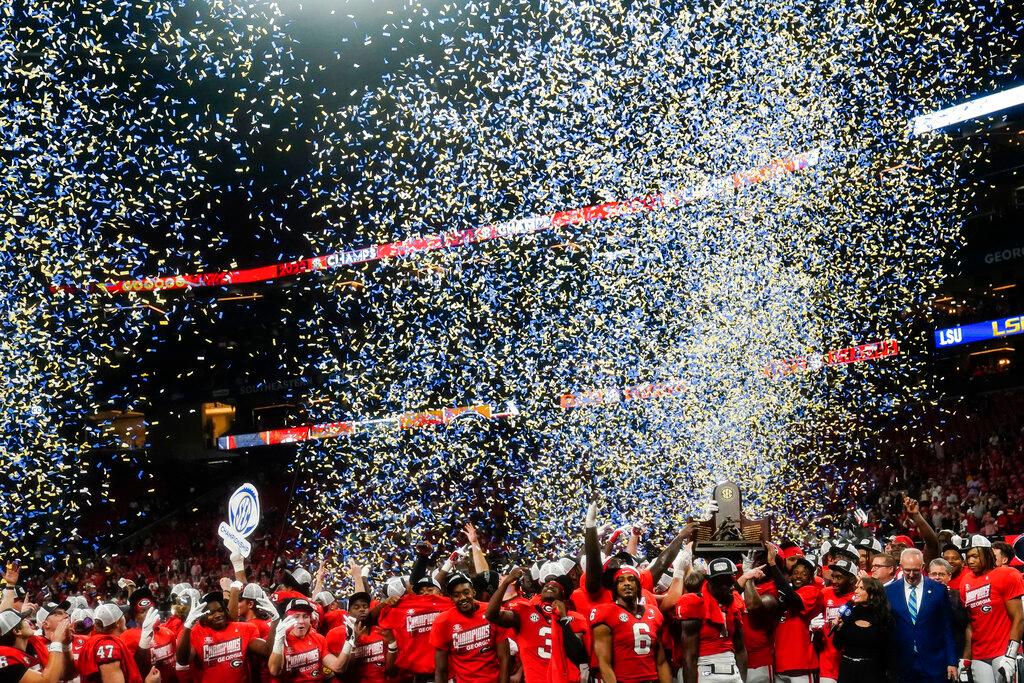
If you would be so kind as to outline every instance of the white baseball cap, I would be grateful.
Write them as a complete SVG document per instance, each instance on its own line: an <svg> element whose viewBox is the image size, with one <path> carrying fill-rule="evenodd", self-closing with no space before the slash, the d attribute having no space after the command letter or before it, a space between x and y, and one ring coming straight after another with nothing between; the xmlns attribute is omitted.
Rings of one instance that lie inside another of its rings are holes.
<svg viewBox="0 0 1024 683"><path fill-rule="evenodd" d="M23 619L20 613L12 609L8 609L0 612L0 636L8 634L21 623Z"/></svg>
<svg viewBox="0 0 1024 683"><path fill-rule="evenodd" d="M105 603L98 606L94 611L94 621L104 628L110 627L115 624L124 617L124 614L119 606L113 603Z"/></svg>

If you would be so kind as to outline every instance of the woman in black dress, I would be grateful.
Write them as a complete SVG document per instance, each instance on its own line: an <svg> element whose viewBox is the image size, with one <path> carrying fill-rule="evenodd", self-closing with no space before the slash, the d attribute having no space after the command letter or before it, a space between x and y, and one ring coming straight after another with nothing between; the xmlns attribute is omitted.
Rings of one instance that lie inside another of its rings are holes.
<svg viewBox="0 0 1024 683"><path fill-rule="evenodd" d="M881 582L873 578L860 578L850 602L841 612L833 629L835 646L842 650L838 679L838 683L878 683L885 680L886 660L886 645L892 619L884 587Z"/></svg>

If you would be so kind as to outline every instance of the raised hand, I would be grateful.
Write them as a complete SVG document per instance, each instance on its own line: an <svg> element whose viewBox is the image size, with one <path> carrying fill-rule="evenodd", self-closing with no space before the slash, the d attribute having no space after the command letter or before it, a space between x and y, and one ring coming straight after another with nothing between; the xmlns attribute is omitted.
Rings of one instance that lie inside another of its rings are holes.
<svg viewBox="0 0 1024 683"><path fill-rule="evenodd" d="M479 544L477 532L473 524L471 523L466 523L464 527L465 532L468 540L471 546L478 546Z"/></svg>
<svg viewBox="0 0 1024 683"><path fill-rule="evenodd" d="M197 601L192 603L183 627L191 629L200 619L208 614L207 606L207 602L199 602Z"/></svg>
<svg viewBox="0 0 1024 683"><path fill-rule="evenodd" d="M4 576L4 580L7 586L13 586L17 584L20 576L20 570L21 568L20 561L16 560L7 564Z"/></svg>
<svg viewBox="0 0 1024 683"><path fill-rule="evenodd" d="M138 646L142 649L149 649L151 645L154 632L156 626L159 621L159 613L157 609L151 607L146 614L141 627L141 633Z"/></svg>
<svg viewBox="0 0 1024 683"><path fill-rule="evenodd" d="M911 516L915 516L919 514L919 502L915 499L911 498L908 496L904 496L903 500L905 511Z"/></svg>

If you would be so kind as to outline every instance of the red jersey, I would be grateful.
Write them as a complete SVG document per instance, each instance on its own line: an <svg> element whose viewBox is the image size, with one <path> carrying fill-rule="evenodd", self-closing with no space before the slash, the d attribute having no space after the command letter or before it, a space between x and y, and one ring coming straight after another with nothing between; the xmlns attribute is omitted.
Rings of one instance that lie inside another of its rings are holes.
<svg viewBox="0 0 1024 683"><path fill-rule="evenodd" d="M591 627L604 624L611 630L612 646L612 667L617 679L622 683L636 683L658 679L658 674L655 655L655 645L658 641L664 618L657 606L657 602L645 600L639 617L614 602L595 607L590 614Z"/></svg>
<svg viewBox="0 0 1024 683"><path fill-rule="evenodd" d="M38 666L34 658L17 648L6 646L0 646L0 683L18 683L24 675L26 671Z"/></svg>
<svg viewBox="0 0 1024 683"><path fill-rule="evenodd" d="M499 677L499 663L496 643L507 638L507 632L486 620L484 603L477 602L475 611L470 615L465 615L454 607L439 615L435 620L430 633L430 643L434 648L448 653L449 677L457 683L496 683Z"/></svg>
<svg viewBox="0 0 1024 683"><path fill-rule="evenodd" d="M1006 567L997 567L979 577L968 570L960 588L961 599L969 612L971 623L971 659L988 659L1001 656L1005 653L1010 635L1011 621L1005 606L1006 602L1024 595L1024 581L1016 570Z"/></svg>
<svg viewBox="0 0 1024 683"><path fill-rule="evenodd" d="M385 683L386 679L385 671L386 641L381 628L373 626L368 634L359 636L354 647L349 664L342 679L348 683ZM328 651L333 654L339 655L347 637L344 624L331 630L327 638Z"/></svg>
<svg viewBox="0 0 1024 683"><path fill-rule="evenodd" d="M704 593L689 593L682 596L676 605L676 616L680 621L697 620L701 622L698 656L715 655L735 651L734 636L738 625L742 626L743 620L746 610L743 600L734 590L731 594L732 600L724 608L705 586Z"/></svg>
<svg viewBox="0 0 1024 683"><path fill-rule="evenodd" d="M394 607L384 607L380 613L378 624L381 628L390 630L398 646L396 666L413 674L430 674L434 672L434 648L431 644L430 637L432 627L438 615L452 608L453 604L450 599L439 596L410 594L402 597Z"/></svg>
<svg viewBox="0 0 1024 683"><path fill-rule="evenodd" d="M92 634L76 634L78 633L72 635L69 649L73 661L77 663L82 649L85 643Z"/></svg>
<svg viewBox="0 0 1024 683"><path fill-rule="evenodd" d="M249 644L258 637L257 627L253 623L241 622L228 622L225 628L220 631L198 624L192 628L190 640L193 653L193 670L194 680L198 683L249 683L249 671L245 664Z"/></svg>
<svg viewBox="0 0 1024 683"><path fill-rule="evenodd" d="M286 635L283 667L281 673L272 678L278 683L311 683L322 680L324 676L322 663L324 656L329 653L325 637L310 628L310 632L300 638L291 633Z"/></svg>
<svg viewBox="0 0 1024 683"><path fill-rule="evenodd" d="M177 638L171 630L159 624L154 630L150 651L151 664L160 671L162 683L177 683L178 679L176 668L176 646ZM120 636L133 657L138 649L141 636L141 628L133 628L123 632Z"/></svg>
<svg viewBox="0 0 1024 683"><path fill-rule="evenodd" d="M49 643L44 637L33 635L28 638L27 643L27 652L37 660L42 669L48 664L50 655L48 648Z"/></svg>
<svg viewBox="0 0 1024 683"><path fill-rule="evenodd" d="M519 625L514 638L518 647L525 683L548 683L548 670L551 663L553 652L552 630L561 627L554 619L555 613L550 603L538 601L515 600L503 606L507 611L513 611L518 615ZM570 625L571 630L579 636L586 647L590 651L590 628L585 618L577 612L568 611L567 615L572 621ZM570 682L579 681L579 668L567 658L563 648L559 655L564 659Z"/></svg>
<svg viewBox="0 0 1024 683"><path fill-rule="evenodd" d="M825 678L838 679L840 662L842 653L835 647L831 630L831 621L839 615L839 611L842 606L848 603L853 596L853 590L840 596L836 593L835 588L830 586L822 591L823 610L826 623L823 632L823 647L819 655L820 677Z"/></svg>
<svg viewBox="0 0 1024 683"><path fill-rule="evenodd" d="M775 668L777 672L809 671L818 669L818 655L812 644L809 623L811 619L822 611L821 590L813 583L797 589L797 594L801 601L801 607L797 609L784 606L775 630Z"/></svg>
<svg viewBox="0 0 1024 683"><path fill-rule="evenodd" d="M113 663L118 664L126 683L142 683L142 678L133 657L124 643L118 636L107 634L94 634L87 639L83 646L78 663L78 668L82 683L101 683L100 666Z"/></svg>
<svg viewBox="0 0 1024 683"><path fill-rule="evenodd" d="M751 618L750 612L744 612L744 640L748 655L748 668L753 669L772 665L774 660L773 646L774 634L774 622L761 618ZM778 593L773 581L767 581L754 586L760 596L771 596L777 600Z"/></svg>

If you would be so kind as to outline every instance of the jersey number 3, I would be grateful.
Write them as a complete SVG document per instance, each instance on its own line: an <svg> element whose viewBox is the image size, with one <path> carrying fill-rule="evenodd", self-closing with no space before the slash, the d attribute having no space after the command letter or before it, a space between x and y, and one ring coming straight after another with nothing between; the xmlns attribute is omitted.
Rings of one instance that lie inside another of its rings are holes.
<svg viewBox="0 0 1024 683"><path fill-rule="evenodd" d="M634 648L634 652L638 655L649 655L651 652L652 640L650 631L648 625L643 622L637 622L633 624Z"/></svg>
<svg viewBox="0 0 1024 683"><path fill-rule="evenodd" d="M550 637L552 630L551 628L546 626L541 628L537 631L539 636L544 639L542 645L537 648L539 657L543 659L551 659L552 655L552 641Z"/></svg>

